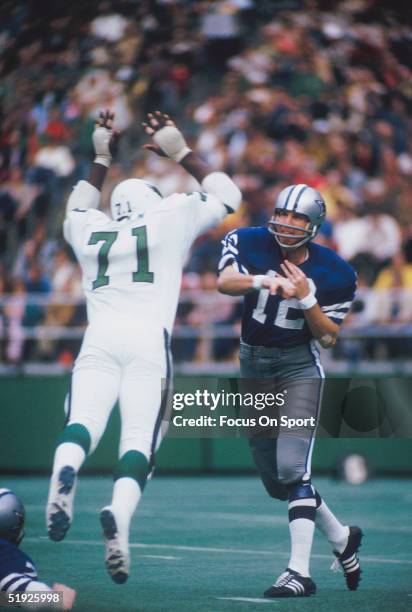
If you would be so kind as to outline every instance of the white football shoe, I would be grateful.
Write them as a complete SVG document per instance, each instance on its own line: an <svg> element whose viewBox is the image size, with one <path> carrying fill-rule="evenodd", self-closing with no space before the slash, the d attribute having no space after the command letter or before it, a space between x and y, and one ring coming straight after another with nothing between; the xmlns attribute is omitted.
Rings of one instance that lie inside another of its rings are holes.
<svg viewBox="0 0 412 612"><path fill-rule="evenodd" d="M110 505L103 508L100 514L100 521L106 542L106 546L105 561L107 570L113 581L119 584L126 582L129 576L130 560L130 556L127 541L119 537L118 528L115 515Z"/></svg>
<svg viewBox="0 0 412 612"><path fill-rule="evenodd" d="M49 538L54 541L59 541L63 540L72 523L74 498L77 482L77 475L73 467L69 466L65 466L60 470L56 484L51 486L49 497L46 509L46 519L48 534Z"/></svg>

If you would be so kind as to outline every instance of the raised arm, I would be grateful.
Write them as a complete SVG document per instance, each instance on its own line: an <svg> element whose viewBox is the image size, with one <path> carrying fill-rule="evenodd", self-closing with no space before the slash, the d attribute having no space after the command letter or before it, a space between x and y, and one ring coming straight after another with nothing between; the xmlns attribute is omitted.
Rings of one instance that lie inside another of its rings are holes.
<svg viewBox="0 0 412 612"><path fill-rule="evenodd" d="M146 133L153 138L154 143L145 144L144 148L161 156L169 157L178 163L201 184L203 190L216 196L226 207L229 212L234 212L239 207L242 197L240 190L226 173L216 172L196 153L189 148L182 133L168 115L158 112L147 114L147 120L143 124Z"/></svg>
<svg viewBox="0 0 412 612"><path fill-rule="evenodd" d="M117 149L119 133L113 129L114 114L107 110L101 112L93 133L93 144L95 152L95 158L87 181L82 180L77 183L72 192L67 203L66 214L77 208L98 208L100 200L100 193L113 157Z"/></svg>

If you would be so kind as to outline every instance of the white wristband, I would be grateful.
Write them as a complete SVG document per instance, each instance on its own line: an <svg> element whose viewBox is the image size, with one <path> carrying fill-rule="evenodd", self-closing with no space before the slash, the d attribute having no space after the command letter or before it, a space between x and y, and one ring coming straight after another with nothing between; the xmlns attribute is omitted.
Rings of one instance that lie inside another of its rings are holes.
<svg viewBox="0 0 412 612"><path fill-rule="evenodd" d="M259 290L262 288L262 284L263 280L267 277L264 275L254 275L252 279L252 285L253 289L258 290Z"/></svg>
<svg viewBox="0 0 412 612"><path fill-rule="evenodd" d="M316 298L314 294L310 293L302 299L301 298L298 302L300 309L305 310L307 310L311 308L316 304L318 303Z"/></svg>
<svg viewBox="0 0 412 612"><path fill-rule="evenodd" d="M94 163L97 163L105 166L108 168L110 167L111 163L111 156L107 155L99 154L101 155L96 155L96 157L94 159Z"/></svg>
<svg viewBox="0 0 412 612"><path fill-rule="evenodd" d="M173 158L176 162L180 163L184 157L190 153L193 150L186 146L182 149L176 154L175 154Z"/></svg>

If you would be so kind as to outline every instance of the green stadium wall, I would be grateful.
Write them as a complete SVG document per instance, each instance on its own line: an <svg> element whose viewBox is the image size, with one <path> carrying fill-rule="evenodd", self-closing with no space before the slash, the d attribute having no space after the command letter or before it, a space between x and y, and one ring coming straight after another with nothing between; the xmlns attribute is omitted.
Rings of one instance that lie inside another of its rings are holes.
<svg viewBox="0 0 412 612"><path fill-rule="evenodd" d="M44 473L49 471L52 463L55 441L65 422L64 401L69 384L69 378L56 376L9 376L0 378L0 473ZM176 438L168 437L163 443L158 453L156 462L158 473L230 473L254 471L246 440L235 438L214 439L208 438ZM350 453L360 453L365 456L373 473L380 474L412 474L412 440L403 438L365 439L359 438L317 439L312 462L313 471L318 473L333 472L341 458ZM110 472L116 460L119 435L119 416L116 408L110 419L108 427L96 452L86 463L85 470L92 472Z"/></svg>

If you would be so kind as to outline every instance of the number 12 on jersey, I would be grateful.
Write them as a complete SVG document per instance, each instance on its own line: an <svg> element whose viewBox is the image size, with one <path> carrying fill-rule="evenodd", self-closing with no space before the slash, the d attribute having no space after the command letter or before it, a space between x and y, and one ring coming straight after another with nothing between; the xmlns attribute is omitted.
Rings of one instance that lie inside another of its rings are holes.
<svg viewBox="0 0 412 612"><path fill-rule="evenodd" d="M288 317L290 309L301 310L299 306L299 300L296 298L291 298L289 299L283 299L279 302L273 325L285 329L301 330L304 326L305 318L303 314L295 319L289 319ZM265 312L270 293L268 289L260 289L257 304L253 311L252 316L255 320L262 324L265 324L268 314ZM313 294L316 292L316 287L312 279L307 278L310 289ZM267 272L267 276L275 276L276 274L272 269Z"/></svg>
<svg viewBox="0 0 412 612"><path fill-rule="evenodd" d="M98 270L96 279L92 283L93 290L106 285L110 284L110 278L106 274L109 263L109 254L112 247L117 238L119 232L115 231L98 231L91 234L88 245L96 245L101 242L103 243L98 252ZM149 271L149 257L147 243L147 234L146 225L131 229L131 234L136 237L136 248L137 270L132 273L132 282L139 282L154 283L154 273Z"/></svg>

